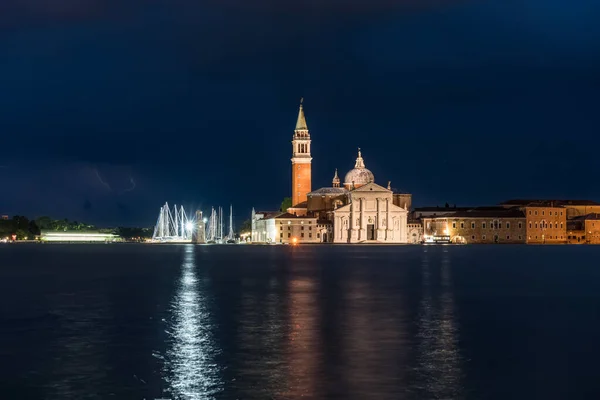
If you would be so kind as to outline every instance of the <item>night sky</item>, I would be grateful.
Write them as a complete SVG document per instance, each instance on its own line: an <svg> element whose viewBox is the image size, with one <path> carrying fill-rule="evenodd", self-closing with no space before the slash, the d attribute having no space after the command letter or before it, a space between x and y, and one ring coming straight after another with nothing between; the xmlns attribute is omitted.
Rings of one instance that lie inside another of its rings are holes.
<svg viewBox="0 0 600 400"><path fill-rule="evenodd" d="M166 201L192 208L233 203L238 221L248 217L252 207L275 210L290 191L291 140L300 98L304 97L306 115L313 142L313 189L330 184L336 166L342 176L353 167L358 146L377 183L413 193L414 206L443 204L488 205L513 197L600 199L600 187L596 179L600 166L600 3L596 0L501 0L497 1L337 0L1 0L0 5L0 214L63 217L102 225L154 225L160 206Z"/></svg>

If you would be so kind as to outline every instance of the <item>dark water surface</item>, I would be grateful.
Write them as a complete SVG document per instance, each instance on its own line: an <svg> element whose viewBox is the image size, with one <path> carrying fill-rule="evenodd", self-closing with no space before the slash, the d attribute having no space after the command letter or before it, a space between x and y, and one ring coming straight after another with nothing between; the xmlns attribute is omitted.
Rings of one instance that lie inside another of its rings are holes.
<svg viewBox="0 0 600 400"><path fill-rule="evenodd" d="M381 247L359 246L317 246L67 245L5 245L0 247L0 399L300 399L600 399L600 247L556 246L426 246Z"/></svg>

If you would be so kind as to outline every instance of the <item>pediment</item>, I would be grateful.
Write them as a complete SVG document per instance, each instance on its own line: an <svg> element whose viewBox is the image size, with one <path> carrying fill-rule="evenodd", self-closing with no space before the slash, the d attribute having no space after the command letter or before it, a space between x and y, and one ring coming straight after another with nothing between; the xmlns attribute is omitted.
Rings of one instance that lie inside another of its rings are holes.
<svg viewBox="0 0 600 400"><path fill-rule="evenodd" d="M382 192L391 193L392 191L373 182L367 184L353 190L352 192Z"/></svg>

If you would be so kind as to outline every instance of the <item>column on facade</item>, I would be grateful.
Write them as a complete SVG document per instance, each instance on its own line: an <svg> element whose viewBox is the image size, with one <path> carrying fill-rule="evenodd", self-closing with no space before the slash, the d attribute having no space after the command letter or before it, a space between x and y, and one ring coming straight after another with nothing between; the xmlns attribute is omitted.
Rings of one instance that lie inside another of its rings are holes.
<svg viewBox="0 0 600 400"><path fill-rule="evenodd" d="M350 242L356 240L357 234L356 219L355 221L356 213L356 206L355 201L351 201L351 209L349 219L350 217L349 224L349 231L348 233Z"/></svg>
<svg viewBox="0 0 600 400"><path fill-rule="evenodd" d="M394 229L393 223L390 217L391 217L390 212L390 203L389 198L386 198L386 240L390 241L391 240L393 239L393 227Z"/></svg>
<svg viewBox="0 0 600 400"><path fill-rule="evenodd" d="M365 240L367 239L366 235L366 231L365 210L365 198L361 198L360 201L360 238L361 240Z"/></svg>
<svg viewBox="0 0 600 400"><path fill-rule="evenodd" d="M381 200L380 198L376 198L377 216L377 225L376 227L378 230L382 228L381 215L381 208L380 206Z"/></svg>

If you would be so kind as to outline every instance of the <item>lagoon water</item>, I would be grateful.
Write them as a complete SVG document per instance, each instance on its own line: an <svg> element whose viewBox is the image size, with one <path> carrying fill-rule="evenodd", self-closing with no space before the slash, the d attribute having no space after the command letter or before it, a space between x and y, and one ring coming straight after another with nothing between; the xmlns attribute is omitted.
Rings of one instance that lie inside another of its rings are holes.
<svg viewBox="0 0 600 400"><path fill-rule="evenodd" d="M0 398L7 399L509 399L600 399L600 246L262 246L124 245L0 245Z"/></svg>

